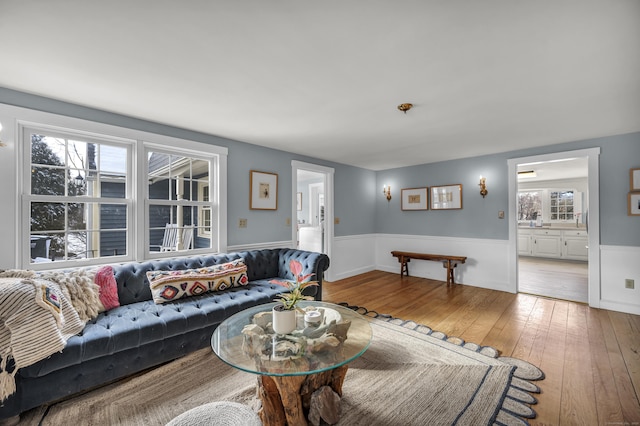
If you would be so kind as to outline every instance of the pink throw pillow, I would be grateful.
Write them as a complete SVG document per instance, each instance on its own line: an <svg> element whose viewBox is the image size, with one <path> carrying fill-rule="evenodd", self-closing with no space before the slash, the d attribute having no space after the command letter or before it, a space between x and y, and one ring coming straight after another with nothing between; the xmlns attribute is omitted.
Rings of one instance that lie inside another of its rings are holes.
<svg viewBox="0 0 640 426"><path fill-rule="evenodd" d="M106 311L120 306L117 289L117 285L112 266L107 265L97 269L95 276L94 281L99 287L99 297Z"/></svg>

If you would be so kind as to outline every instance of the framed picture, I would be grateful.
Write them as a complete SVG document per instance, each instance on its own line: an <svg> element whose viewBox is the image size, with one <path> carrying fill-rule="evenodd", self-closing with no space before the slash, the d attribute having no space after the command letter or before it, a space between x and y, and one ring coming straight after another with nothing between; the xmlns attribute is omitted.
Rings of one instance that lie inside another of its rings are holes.
<svg viewBox="0 0 640 426"><path fill-rule="evenodd" d="M456 184L454 185L448 185L431 187L431 193L430 197L431 201L431 210L462 209L462 184Z"/></svg>
<svg viewBox="0 0 640 426"><path fill-rule="evenodd" d="M633 191L640 191L640 168L636 168L634 169L630 169L630 190Z"/></svg>
<svg viewBox="0 0 640 426"><path fill-rule="evenodd" d="M302 209L302 192L297 192L296 197L296 205L297 211L301 211Z"/></svg>
<svg viewBox="0 0 640 426"><path fill-rule="evenodd" d="M428 210L428 187L422 188L410 188L401 190L401 208L403 211L412 210Z"/></svg>
<svg viewBox="0 0 640 426"><path fill-rule="evenodd" d="M640 216L640 193L629 193L628 196L628 215L631 216Z"/></svg>
<svg viewBox="0 0 640 426"><path fill-rule="evenodd" d="M250 171L250 209L255 210L277 210L277 183L278 175L274 173L261 172L257 171Z"/></svg>

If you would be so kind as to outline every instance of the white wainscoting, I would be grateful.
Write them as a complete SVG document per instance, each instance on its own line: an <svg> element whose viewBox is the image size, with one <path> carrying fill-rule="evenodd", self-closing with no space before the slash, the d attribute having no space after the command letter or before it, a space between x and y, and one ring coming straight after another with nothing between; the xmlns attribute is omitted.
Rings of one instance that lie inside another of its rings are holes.
<svg viewBox="0 0 640 426"><path fill-rule="evenodd" d="M600 308L640 315L640 247L620 246L600 246L601 259L601 293ZM633 279L635 282L635 289L625 289L625 279Z"/></svg>
<svg viewBox="0 0 640 426"><path fill-rule="evenodd" d="M508 240L497 240L462 238L384 234L377 234L376 259L377 269L400 274L400 264L397 259L390 254L394 250L462 256L467 256L466 262L454 268L455 282L477 287L503 291L509 291L508 267L507 260ZM409 263L409 274L413 276L446 281L446 270L440 262L413 260Z"/></svg>
<svg viewBox="0 0 640 426"><path fill-rule="evenodd" d="M364 234L351 236L339 237L334 237L333 254L330 260L330 265L327 281L333 281L343 279L377 269L375 260L376 258L376 248L377 234Z"/></svg>

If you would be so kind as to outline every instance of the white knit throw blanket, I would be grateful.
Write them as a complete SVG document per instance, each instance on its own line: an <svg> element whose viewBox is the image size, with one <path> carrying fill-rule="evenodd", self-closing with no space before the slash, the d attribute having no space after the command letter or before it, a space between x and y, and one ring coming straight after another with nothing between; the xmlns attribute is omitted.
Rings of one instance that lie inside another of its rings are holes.
<svg viewBox="0 0 640 426"><path fill-rule="evenodd" d="M99 304L98 289L84 272L78 274L77 281L68 275L52 274L38 277L31 271L0 271L0 403L16 391L15 375L19 369L33 364L63 349L68 339L82 331L87 321L98 314L96 300ZM9 359L14 359L15 366L12 371L6 371Z"/></svg>

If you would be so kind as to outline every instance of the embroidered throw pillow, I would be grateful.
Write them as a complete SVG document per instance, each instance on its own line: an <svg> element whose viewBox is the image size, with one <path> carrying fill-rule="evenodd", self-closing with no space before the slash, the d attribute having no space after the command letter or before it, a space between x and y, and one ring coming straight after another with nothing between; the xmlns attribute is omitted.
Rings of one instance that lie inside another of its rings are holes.
<svg viewBox="0 0 640 426"><path fill-rule="evenodd" d="M232 262L195 269L168 271L150 271L146 273L154 302L160 304L182 298L201 294L212 291L219 291L234 287L242 286L248 284L247 267L241 258Z"/></svg>
<svg viewBox="0 0 640 426"><path fill-rule="evenodd" d="M98 268L95 274L94 281L99 287L99 299L103 306L103 309L99 310L101 313L120 306L116 280L114 274L113 268L108 265Z"/></svg>

